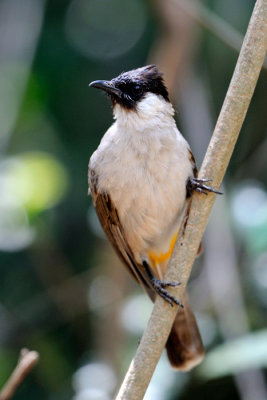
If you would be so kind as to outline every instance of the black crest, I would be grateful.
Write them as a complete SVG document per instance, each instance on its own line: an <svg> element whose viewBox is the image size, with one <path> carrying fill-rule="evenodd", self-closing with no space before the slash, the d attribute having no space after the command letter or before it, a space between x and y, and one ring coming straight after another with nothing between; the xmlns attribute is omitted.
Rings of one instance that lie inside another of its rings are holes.
<svg viewBox="0 0 267 400"><path fill-rule="evenodd" d="M162 73L158 69L156 65L150 65L122 73L117 77L109 81L96 81L91 83L90 86L96 87L106 91L111 98L113 105L119 104L127 109L134 109L139 101L144 98L147 93L153 93L162 96L165 100L169 102L168 92L165 86Z"/></svg>

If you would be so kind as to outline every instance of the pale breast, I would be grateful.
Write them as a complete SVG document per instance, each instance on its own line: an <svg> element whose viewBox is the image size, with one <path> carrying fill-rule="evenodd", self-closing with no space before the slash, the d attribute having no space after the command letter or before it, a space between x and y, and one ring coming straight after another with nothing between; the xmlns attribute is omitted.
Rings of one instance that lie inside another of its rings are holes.
<svg viewBox="0 0 267 400"><path fill-rule="evenodd" d="M103 139L98 149L93 155L90 162L98 177L98 189L109 193L117 210L129 244L138 259L140 259L150 248L168 251L169 241L173 234L178 228L185 208L186 186L186 181L192 173L192 167L188 155L188 144L177 131L151 133L146 131L141 135L134 136L130 134L118 135L116 124L115 123Z"/></svg>

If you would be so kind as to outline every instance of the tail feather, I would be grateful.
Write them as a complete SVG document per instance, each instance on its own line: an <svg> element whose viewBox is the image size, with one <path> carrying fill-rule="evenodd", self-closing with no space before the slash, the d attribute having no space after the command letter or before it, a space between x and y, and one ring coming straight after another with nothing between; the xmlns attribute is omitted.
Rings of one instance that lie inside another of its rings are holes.
<svg viewBox="0 0 267 400"><path fill-rule="evenodd" d="M170 363L176 370L187 371L191 369L201 362L204 356L204 350L201 338L195 318L187 298L186 294L183 300L184 309L180 308L178 311L168 339L166 345L167 352Z"/></svg>

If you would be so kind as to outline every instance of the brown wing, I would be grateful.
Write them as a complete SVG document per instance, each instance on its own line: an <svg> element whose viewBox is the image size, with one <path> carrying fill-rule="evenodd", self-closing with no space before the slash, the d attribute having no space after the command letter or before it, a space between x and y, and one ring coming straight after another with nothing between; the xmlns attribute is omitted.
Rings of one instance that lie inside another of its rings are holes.
<svg viewBox="0 0 267 400"><path fill-rule="evenodd" d="M106 234L116 252L123 263L137 282L143 286L152 300L155 298L155 294L150 282L145 272L143 265L135 261L134 256L126 240L120 220L116 209L109 194L99 192L97 188L97 177L94 170L89 169L89 175L88 173L90 190L95 208L100 222L104 231Z"/></svg>
<svg viewBox="0 0 267 400"><path fill-rule="evenodd" d="M191 161L194 177L196 178L198 174L198 171L195 159L193 154L191 150L189 150L189 160Z"/></svg>

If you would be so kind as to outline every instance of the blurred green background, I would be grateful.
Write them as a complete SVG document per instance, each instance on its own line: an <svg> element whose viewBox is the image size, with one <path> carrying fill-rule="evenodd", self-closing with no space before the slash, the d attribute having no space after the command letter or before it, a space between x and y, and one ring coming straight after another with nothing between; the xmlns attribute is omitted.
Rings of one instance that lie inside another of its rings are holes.
<svg viewBox="0 0 267 400"><path fill-rule="evenodd" d="M89 158L112 121L111 106L103 94L88 88L88 82L98 79L111 79L121 72L150 63L157 63L163 72L175 107L178 125L189 142L200 166L228 86L254 3L250 0L157 0L0 0L0 387L4 384L16 363L20 349L25 346L40 352L40 362L16 393L14 399L109 400L113 398L132 358L152 307L142 290L133 282L105 239L97 220L88 194L87 167ZM203 255L196 261L189 289L192 306L196 313L207 352L204 362L190 373L175 373L169 366L164 353L144 399L151 400L227 399L266 400L267 334L266 324L267 302L267 243L266 108L266 64L263 69L224 183L224 195L217 199L205 236Z"/></svg>

